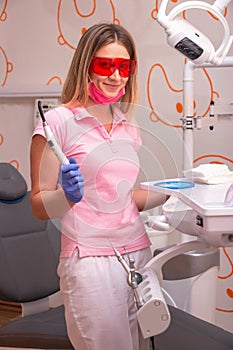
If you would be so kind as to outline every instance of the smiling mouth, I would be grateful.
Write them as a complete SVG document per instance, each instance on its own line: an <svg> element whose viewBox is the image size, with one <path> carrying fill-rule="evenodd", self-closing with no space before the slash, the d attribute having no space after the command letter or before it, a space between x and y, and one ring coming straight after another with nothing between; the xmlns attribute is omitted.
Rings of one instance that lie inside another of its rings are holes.
<svg viewBox="0 0 233 350"><path fill-rule="evenodd" d="M106 90L114 92L117 92L120 88L121 87L117 86L106 84L105 87L106 85Z"/></svg>

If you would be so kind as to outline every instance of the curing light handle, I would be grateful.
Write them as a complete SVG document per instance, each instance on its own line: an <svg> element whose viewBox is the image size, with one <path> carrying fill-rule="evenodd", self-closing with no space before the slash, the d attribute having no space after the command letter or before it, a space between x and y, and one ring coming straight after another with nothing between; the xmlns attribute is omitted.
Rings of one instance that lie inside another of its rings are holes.
<svg viewBox="0 0 233 350"><path fill-rule="evenodd" d="M50 147L58 159L61 164L69 164L69 160L66 157L62 151L55 138L54 135L51 130L50 127L46 121L45 118L43 110L41 106L41 101L38 101L38 108L43 124L44 132L48 143Z"/></svg>

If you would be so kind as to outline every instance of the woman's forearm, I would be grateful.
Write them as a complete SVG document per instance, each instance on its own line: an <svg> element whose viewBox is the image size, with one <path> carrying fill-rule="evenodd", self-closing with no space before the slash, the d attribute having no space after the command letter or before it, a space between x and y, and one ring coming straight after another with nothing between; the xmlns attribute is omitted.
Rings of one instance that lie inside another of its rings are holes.
<svg viewBox="0 0 233 350"><path fill-rule="evenodd" d="M31 159L31 196L30 196L32 211L35 216L42 220L61 217L75 204L68 201L62 188L58 186L58 176L60 165L59 161L49 147L45 138L40 135L35 135L32 140L30 157Z"/></svg>
<svg viewBox="0 0 233 350"><path fill-rule="evenodd" d="M161 193L150 191L139 189L140 190L136 190L132 191L132 197L134 201L137 206L139 211L142 211L151 209L159 206L166 202L166 200L170 197L166 195Z"/></svg>
<svg viewBox="0 0 233 350"><path fill-rule="evenodd" d="M31 203L33 214L38 218L42 220L45 220L55 218L60 218L76 203L73 203L67 200L65 196L64 192L62 188L60 188L54 191L45 191L39 192L36 194L31 193Z"/></svg>

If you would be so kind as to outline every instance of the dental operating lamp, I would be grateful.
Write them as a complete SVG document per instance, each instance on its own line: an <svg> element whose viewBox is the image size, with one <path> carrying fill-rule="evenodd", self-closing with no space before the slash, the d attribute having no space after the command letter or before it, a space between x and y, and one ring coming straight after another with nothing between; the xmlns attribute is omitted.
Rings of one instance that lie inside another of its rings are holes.
<svg viewBox="0 0 233 350"><path fill-rule="evenodd" d="M162 0L157 16L157 21L165 30L167 34L167 40L169 44L195 63L195 64L210 63L218 65L223 61L229 50L233 41L233 37L230 33L230 28L225 18L222 13L227 6L232 0L216 0L213 5L200 1L187 1L180 4L173 8L167 16L166 11L168 0ZM186 20L179 18L180 19L175 18L182 12L191 9L199 9L208 11L216 17L222 24L224 31L223 39L221 44L217 50L215 50L214 46L209 38L207 37L200 31Z"/></svg>

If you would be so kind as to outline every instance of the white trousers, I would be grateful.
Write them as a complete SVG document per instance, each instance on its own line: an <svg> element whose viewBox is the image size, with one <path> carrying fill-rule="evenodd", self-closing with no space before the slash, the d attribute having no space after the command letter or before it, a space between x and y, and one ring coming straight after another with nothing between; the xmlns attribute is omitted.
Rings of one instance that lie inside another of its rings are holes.
<svg viewBox="0 0 233 350"><path fill-rule="evenodd" d="M148 342L140 337L136 315L136 308L132 289L127 283L127 274L115 256L105 257L91 257L79 258L77 249L71 258L62 258L58 267L58 273L60 277L60 286L64 303L67 328L69 338L75 350L144 350L148 349ZM128 254L135 259L136 270L140 270L146 264L151 257L150 248ZM129 257L125 256L126 262Z"/></svg>

